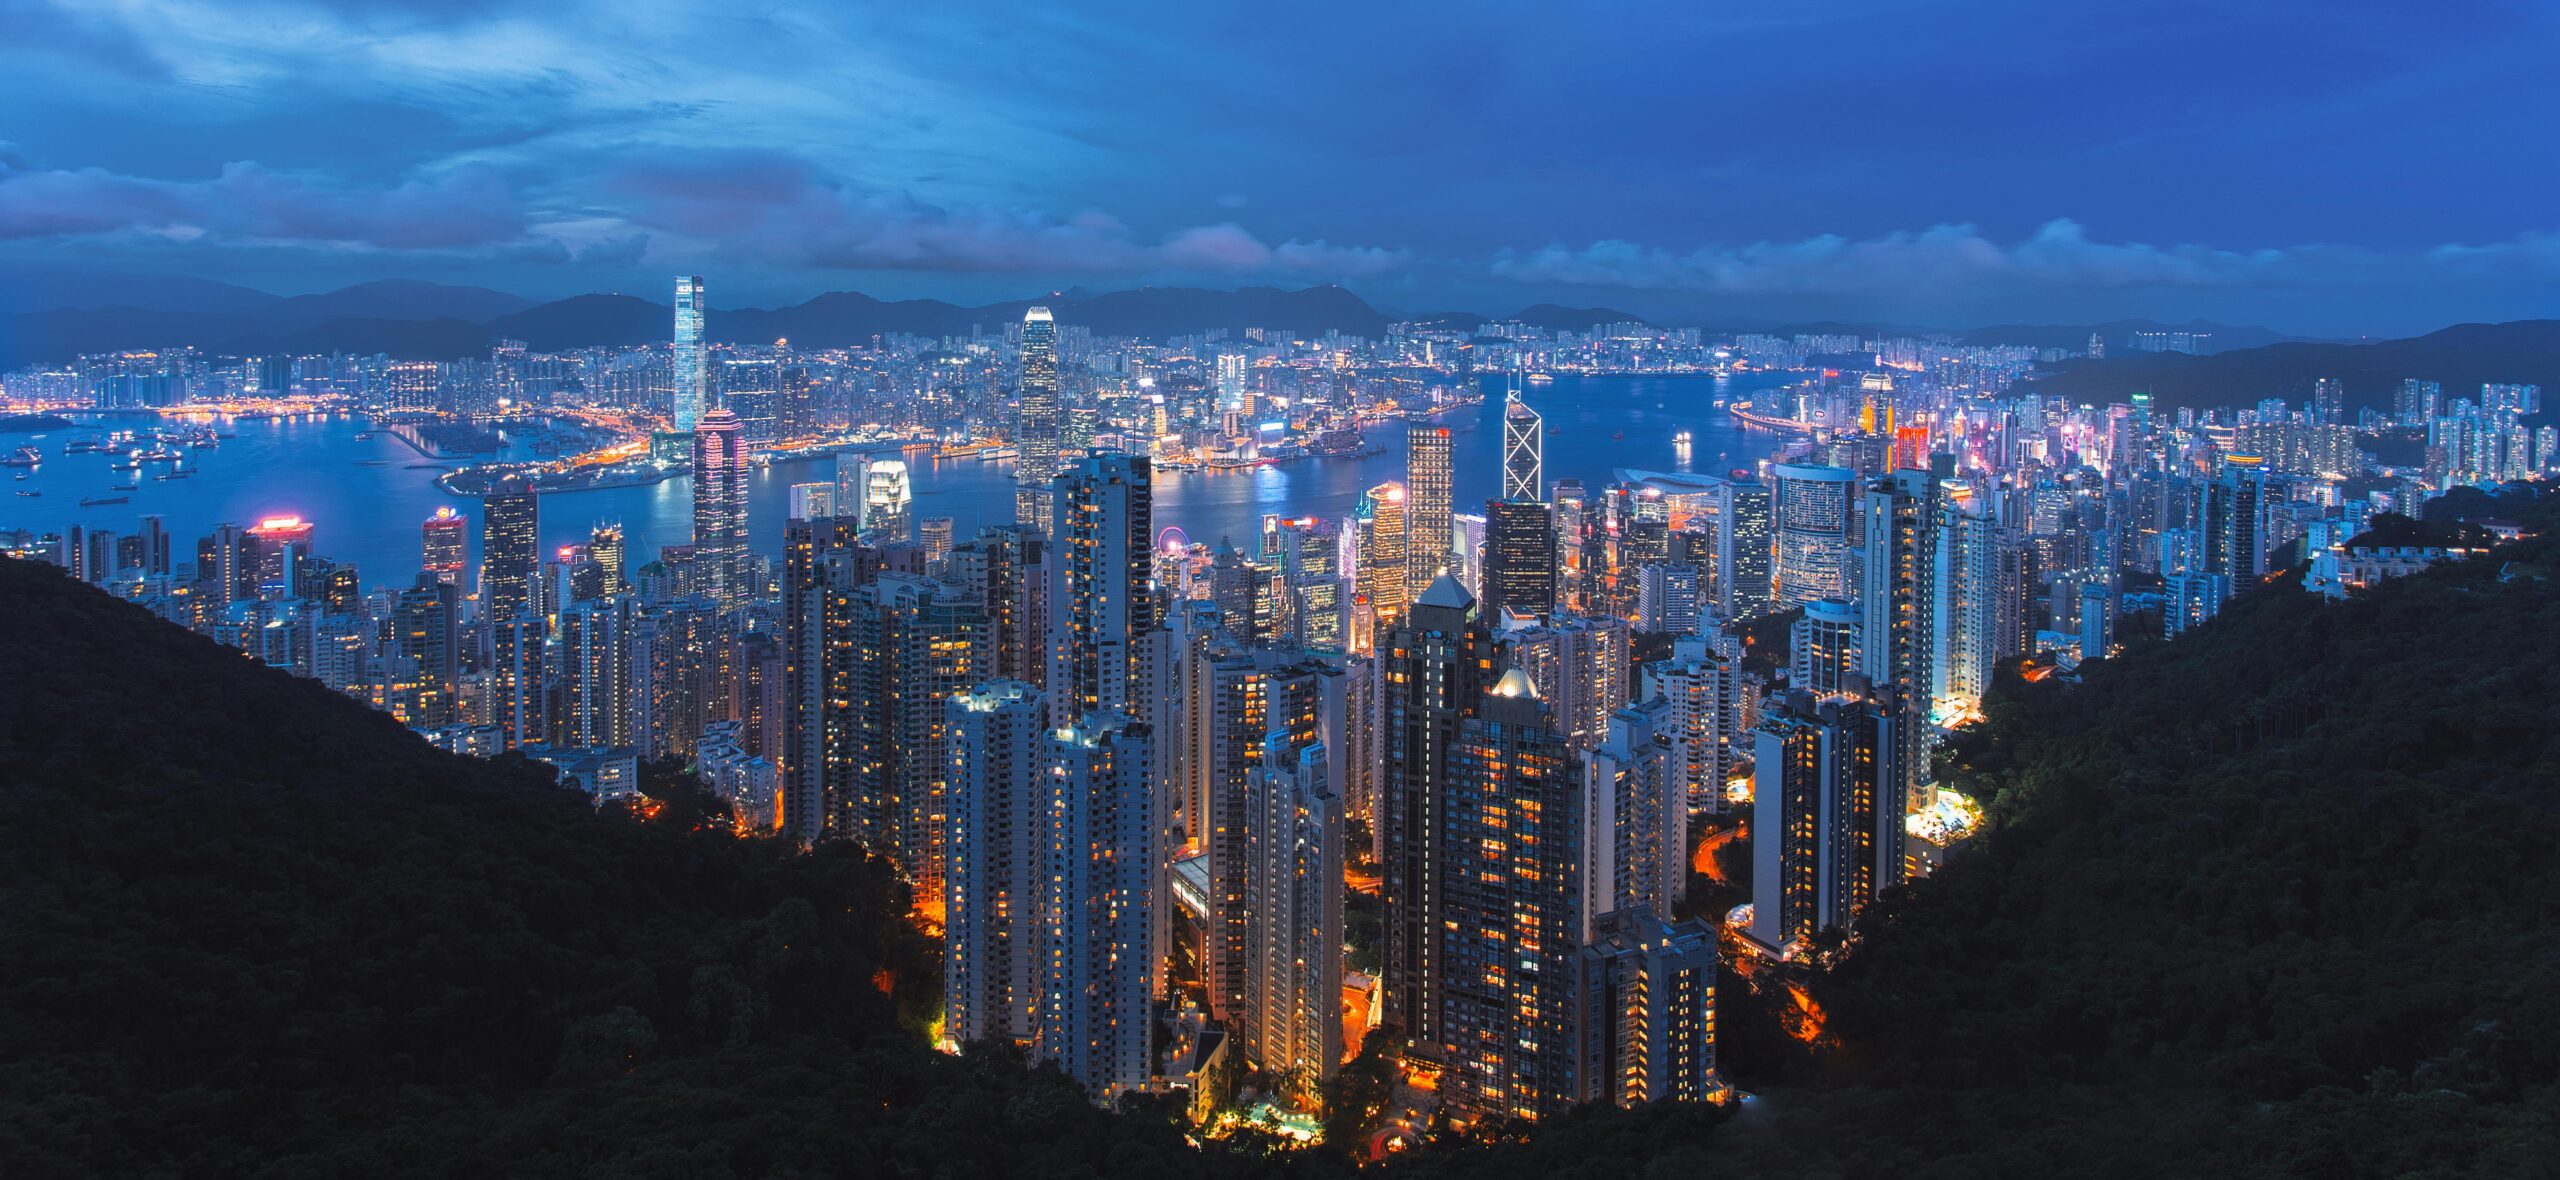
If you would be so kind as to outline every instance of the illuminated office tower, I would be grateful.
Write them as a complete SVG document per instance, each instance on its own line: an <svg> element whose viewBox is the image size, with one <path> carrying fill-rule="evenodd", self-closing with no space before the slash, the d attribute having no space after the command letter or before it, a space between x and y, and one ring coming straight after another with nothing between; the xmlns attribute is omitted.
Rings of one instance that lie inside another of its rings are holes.
<svg viewBox="0 0 2560 1180"><path fill-rule="evenodd" d="M1585 552L1592 506L1581 479L1564 477L1556 482L1553 499L1554 532L1556 539L1556 609L1577 612L1589 609L1591 584L1597 579ZM1478 549L1475 590L1482 597L1483 579L1491 557L1491 527L1489 514L1484 525L1484 538Z"/></svg>
<svg viewBox="0 0 2560 1180"><path fill-rule="evenodd" d="M829 607L876 570L876 563L856 539L855 522L845 517L789 520L785 525L781 612L783 618L781 756L784 832L802 846L830 836L832 821L826 787L828 675L830 667L828 638Z"/></svg>
<svg viewBox="0 0 2560 1180"><path fill-rule="evenodd" d="M956 522L952 517L928 517L918 520L916 526L917 538L924 548L928 566L939 568L947 561L954 547Z"/></svg>
<svg viewBox="0 0 2560 1180"><path fill-rule="evenodd" d="M1645 666L1645 694L1665 702L1669 710L1660 727L1674 748L1674 767L1692 812L1717 813L1724 810L1726 782L1750 750L1750 739L1743 729L1744 708L1738 642L1732 655L1718 650L1716 641L1702 635L1675 640L1672 658Z"/></svg>
<svg viewBox="0 0 2560 1180"><path fill-rule="evenodd" d="M1723 1101L1731 1095L1717 1068L1714 993L1718 962L1716 928L1699 918L1667 923L1653 910L1635 909L1599 918L1595 937L1579 952L1578 1014L1582 1101L1632 1107L1658 1101Z"/></svg>
<svg viewBox="0 0 2560 1180"><path fill-rule="evenodd" d="M1434 424L1416 424L1408 427L1406 498L1406 601L1411 601L1441 572L1452 572L1453 524L1451 433L1447 427Z"/></svg>
<svg viewBox="0 0 2560 1180"><path fill-rule="evenodd" d="M772 630L741 632L731 629L722 635L725 652L722 662L728 673L729 719L737 724L737 741L743 753L765 759L778 770L782 748L784 663L780 639Z"/></svg>
<svg viewBox="0 0 2560 1180"><path fill-rule="evenodd" d="M2344 382L2334 377L2315 378L2312 397L2306 408L2306 420L2312 424L2336 425L2346 423Z"/></svg>
<svg viewBox="0 0 2560 1180"><path fill-rule="evenodd" d="M278 587L277 597L293 597L291 564L311 559L312 524L297 516L266 517L247 531L254 553L254 583L259 587Z"/></svg>
<svg viewBox="0 0 2560 1180"><path fill-rule="evenodd" d="M600 582L600 594L605 597L621 597L631 593L624 533L619 523L600 523L592 528L587 548Z"/></svg>
<svg viewBox="0 0 2560 1180"><path fill-rule="evenodd" d="M414 728L432 728L454 723L454 703L461 671L458 589L422 572L414 586L393 593L387 630L386 659L401 662L415 692L402 720Z"/></svg>
<svg viewBox="0 0 2560 1180"><path fill-rule="evenodd" d="M841 697L831 693L829 734L827 780L832 795L850 805L852 825L845 833L894 863L927 893L940 890L949 773L944 701L986 678L981 662L990 648L986 615L980 605L942 584L913 575L889 573L851 591L843 606L839 641L829 644L844 661Z"/></svg>
<svg viewBox="0 0 2560 1180"><path fill-rule="evenodd" d="M1378 703L1383 754L1379 783L1384 906L1383 1023L1401 1028L1412 1051L1436 1059L1441 1041L1439 996L1442 977L1440 893L1444 880L1442 809L1448 792L1451 754L1461 723L1473 715L1492 678L1494 639L1478 615L1476 601L1452 578L1442 576L1416 602L1408 619L1380 630L1376 645Z"/></svg>
<svg viewBox="0 0 2560 1180"><path fill-rule="evenodd" d="M1740 621L1772 611L1774 539L1773 496L1768 486L1757 482L1738 482L1732 487L1730 524L1720 541L1720 569L1732 571L1719 584L1719 607L1726 618Z"/></svg>
<svg viewBox="0 0 2560 1180"><path fill-rule="evenodd" d="M1875 690L1889 690L1902 707L1924 714L1931 705L1936 654L1935 611L1939 507L1937 479L1926 470L1903 468L1868 486L1860 508L1863 516L1859 635L1859 668ZM1925 808L1930 785L1925 744L1926 727L1915 722L1900 729L1906 744L1896 763L1906 777L1902 785L1909 810Z"/></svg>
<svg viewBox="0 0 2560 1180"><path fill-rule="evenodd" d="M482 616L493 624L535 609L535 583L539 562L539 523L537 495L527 483L511 481L484 497L482 528Z"/></svg>
<svg viewBox="0 0 2560 1180"><path fill-rule="evenodd" d="M1341 765L1349 728L1367 720L1354 714L1353 676L1343 668L1310 662L1284 672L1270 699L1267 732L1245 790L1245 822L1252 833L1246 879L1251 1001L1243 1038L1253 1060L1295 1094L1313 1096L1336 1071L1343 1057L1342 974L1345 815Z"/></svg>
<svg viewBox="0 0 2560 1180"><path fill-rule="evenodd" d="M679 276L675 281L673 343L671 367L674 429L680 432L694 431L709 408L709 368L704 336L704 280L698 276Z"/></svg>
<svg viewBox="0 0 2560 1180"><path fill-rule="evenodd" d="M751 443L771 442L779 434L778 415L784 365L770 356L726 359L719 366L719 404L738 416L742 436Z"/></svg>
<svg viewBox="0 0 2560 1180"><path fill-rule="evenodd" d="M1056 524L1053 480L1060 474L1063 421L1059 383L1056 324L1048 307L1034 306L1027 309L1021 331L1021 371L1019 391L1019 426L1016 432L1016 521L1037 527L1044 536L1054 535Z"/></svg>
<svg viewBox="0 0 2560 1180"><path fill-rule="evenodd" d="M2394 404L2394 418L2400 425L2422 425L2437 416L2442 397L2441 383L2416 379L2403 379L2397 391Z"/></svg>
<svg viewBox="0 0 2560 1180"><path fill-rule="evenodd" d="M1998 663L2025 650L2025 546L2019 530L2002 524L1995 504L1964 481L1944 482L1936 557L1933 649L1937 658L1931 698L1936 708L1956 713L1972 712L1991 686Z"/></svg>
<svg viewBox="0 0 2560 1180"><path fill-rule="evenodd" d="M1575 958L1586 932L1579 861L1584 846L1581 765L1525 673L1514 667L1474 704L1473 715L1459 722L1449 747L1442 821L1446 834L1438 864L1440 1011L1436 1029L1442 1057L1441 1099L1458 1110L1479 1116L1535 1120L1560 1112L1579 1098L1575 1038Z"/></svg>
<svg viewBox="0 0 2560 1180"><path fill-rule="evenodd" d="M1851 676L1864 677L1861 610L1857 604L1829 598L1807 603L1804 614L1791 625L1789 686L1821 697L1852 692Z"/></svg>
<svg viewBox="0 0 2560 1180"><path fill-rule="evenodd" d="M1050 601L1049 669L1045 683L1054 721L1061 727L1080 723L1087 715L1141 714L1132 692L1139 652L1137 636L1157 625L1156 599L1151 586L1152 467L1148 458L1106 453L1079 459L1055 481L1054 586Z"/></svg>
<svg viewBox="0 0 2560 1180"><path fill-rule="evenodd" d="M1899 684L1924 700L1928 669L1932 663L1929 611L1933 598L1937 510L1937 480L1925 470L1899 470L1871 485L1863 500L1861 585L1857 598L1861 611L1861 670L1872 684Z"/></svg>
<svg viewBox="0 0 2560 1180"><path fill-rule="evenodd" d="M1606 915L1641 907L1660 913L1677 912L1685 898L1688 870L1688 806L1669 730L1674 711L1669 701L1660 698L1618 709L1610 718L1608 736L1584 757L1585 846L1581 856L1584 919L1595 924ZM1589 942L1595 932L1586 930L1582 940Z"/></svg>
<svg viewBox="0 0 2560 1180"><path fill-rule="evenodd" d="M991 653L984 665L992 678L1021 681L1037 687L1045 682L1047 667L1046 643L1049 588L1043 536L1024 525L985 526L972 541L953 547L945 563L944 579L981 601L989 617Z"/></svg>
<svg viewBox="0 0 2560 1180"><path fill-rule="evenodd" d="M1540 617L1557 611L1558 532L1551 506L1535 500L1489 500L1485 506L1485 548L1481 585L1484 609L1489 618L1507 613Z"/></svg>
<svg viewBox="0 0 2560 1180"><path fill-rule="evenodd" d="M793 484L789 487L786 519L812 520L836 515L836 486L832 481Z"/></svg>
<svg viewBox="0 0 2560 1180"><path fill-rule="evenodd" d="M1773 598L1777 609L1791 609L1822 598L1846 598L1853 592L1848 583L1848 541L1856 490L1856 473L1848 468L1782 464L1773 468L1775 544Z"/></svg>
<svg viewBox="0 0 2560 1180"><path fill-rule="evenodd" d="M171 572L171 542L162 517L156 514L146 514L140 518L137 539L139 549L137 567L145 578L164 576Z"/></svg>
<svg viewBox="0 0 2560 1180"><path fill-rule="evenodd" d="M2215 616L2231 594L2231 579L2205 569L2204 540L2194 529L2172 528L2161 533L2164 636L2173 638Z"/></svg>
<svg viewBox="0 0 2560 1180"><path fill-rule="evenodd" d="M1355 592L1366 597L1375 618L1382 627L1401 617L1411 599L1407 590L1407 488L1392 481L1368 489L1355 510L1355 525L1358 531Z"/></svg>
<svg viewBox="0 0 2560 1180"><path fill-rule="evenodd" d="M1183 764L1179 773L1180 827L1188 845L1205 854L1208 880L1202 969L1212 1014L1250 1039L1252 944L1246 891L1251 840L1257 832L1246 805L1249 780L1260 765L1263 742L1270 732L1272 695L1291 654L1279 649L1257 648L1222 628L1191 629L1185 659Z"/></svg>
<svg viewBox="0 0 2560 1180"><path fill-rule="evenodd" d="M1507 398L1503 416L1503 471L1500 500L1531 502L1544 500L1543 467L1543 420L1514 393Z"/></svg>
<svg viewBox="0 0 2560 1180"><path fill-rule="evenodd" d="M1212 552L1210 567L1210 600L1217 605L1221 627L1238 639L1248 641L1261 637L1257 622L1256 584L1260 581L1260 571L1232 546L1227 538L1222 537Z"/></svg>
<svg viewBox="0 0 2560 1180"><path fill-rule="evenodd" d="M702 589L724 609L734 609L759 596L754 581L748 537L748 466L743 437L736 417L724 408L705 412L693 433L693 542L695 558L704 570Z"/></svg>
<svg viewBox="0 0 2560 1180"><path fill-rule="evenodd" d="M2263 459L2255 456L2233 455L2225 457L2221 474L2206 490L2206 563L2208 571L2226 576L2236 588L2251 584L2265 574L2266 483Z"/></svg>
<svg viewBox="0 0 2560 1180"><path fill-rule="evenodd" d="M1638 612L1643 631L1660 634L1688 634L1699 628L1700 574L1699 567L1686 561L1649 562L1639 570Z"/></svg>
<svg viewBox="0 0 2560 1180"><path fill-rule="evenodd" d="M890 459L870 463L866 471L863 516L864 533L876 543L894 543L912 539L912 496L908 466L901 460Z"/></svg>
<svg viewBox="0 0 2560 1180"><path fill-rule="evenodd" d="M573 603L559 613L560 709L553 719L552 744L572 748L619 748L635 746L632 667L632 614L629 600L601 600Z"/></svg>
<svg viewBox="0 0 2560 1180"><path fill-rule="evenodd" d="M1558 616L1520 626L1516 614L1497 621L1498 667L1521 669L1538 688L1553 725L1577 750L1588 750L1607 737L1613 715L1627 703L1632 679L1632 628L1625 619L1607 616Z"/></svg>
<svg viewBox="0 0 2560 1180"><path fill-rule="evenodd" d="M450 506L440 508L422 524L422 571L448 584L460 584L467 569L467 542L468 520Z"/></svg>
<svg viewBox="0 0 2560 1180"><path fill-rule="evenodd" d="M1249 415L1253 412L1252 400L1248 391L1249 358L1243 352L1223 351L1216 355L1216 385L1221 416L1228 414Z"/></svg>
<svg viewBox="0 0 2560 1180"><path fill-rule="evenodd" d="M943 881L945 912L944 1037L955 1044L1027 1044L1036 1032L1042 943L1038 913L1043 891L1046 719L1038 689L1018 681L995 680L944 701L951 754L950 822Z"/></svg>
<svg viewBox="0 0 2560 1180"><path fill-rule="evenodd" d="M648 757L693 758L704 732L712 723L730 718L729 677L722 661L724 637L717 605L705 597L686 597L655 605L633 617L634 643L640 683L636 698L635 740Z"/></svg>
<svg viewBox="0 0 2560 1180"><path fill-rule="evenodd" d="M1043 880L1038 1015L1032 1058L1053 1062L1103 1103L1148 1083L1151 1067L1153 965L1160 959L1152 916L1158 877L1149 736L1143 725L1099 713L1054 731L1047 738L1041 810L1047 816L1040 865ZM1062 496L1061 513L1073 511Z"/></svg>
<svg viewBox="0 0 2560 1180"><path fill-rule="evenodd" d="M1901 774L1891 764L1907 714L1853 699L1818 700L1794 692L1770 705L1754 737L1752 916L1747 935L1770 952L1791 956L1824 930L1844 927L1883 889L1899 884L1905 877L1903 808L1895 804Z"/></svg>
<svg viewBox="0 0 2560 1180"><path fill-rule="evenodd" d="M862 504L867 492L867 458L857 454L838 454L834 460L834 491L828 511L807 516L802 519L840 515L851 517L858 529Z"/></svg>
<svg viewBox="0 0 2560 1180"><path fill-rule="evenodd" d="M489 620L486 625L490 637L489 692L490 721L499 729L501 745L508 749L549 740L548 680L544 660L544 625L539 617L529 611L505 618Z"/></svg>

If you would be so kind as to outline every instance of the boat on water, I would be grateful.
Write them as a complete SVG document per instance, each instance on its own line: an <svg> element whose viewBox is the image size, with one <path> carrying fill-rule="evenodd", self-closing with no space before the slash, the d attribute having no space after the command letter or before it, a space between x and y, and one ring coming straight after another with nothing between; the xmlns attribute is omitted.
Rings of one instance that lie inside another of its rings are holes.
<svg viewBox="0 0 2560 1180"><path fill-rule="evenodd" d="M353 435L354 440L359 441L369 441L375 437L375 432L369 431L359 431Z"/></svg>
<svg viewBox="0 0 2560 1180"><path fill-rule="evenodd" d="M90 497L81 499L78 504L82 507L87 507L129 503L130 497L120 495L107 497Z"/></svg>
<svg viewBox="0 0 2560 1180"><path fill-rule="evenodd" d="M1526 382L1531 385L1548 385L1553 383L1554 378L1551 374L1543 372L1533 372L1526 377Z"/></svg>
<svg viewBox="0 0 2560 1180"><path fill-rule="evenodd" d="M22 446L5 457L0 457L0 465L19 467L34 467L40 463L42 457L40 449L34 446Z"/></svg>
<svg viewBox="0 0 2560 1180"><path fill-rule="evenodd" d="M18 490L15 495L22 497L40 497L43 492L36 490Z"/></svg>
<svg viewBox="0 0 2560 1180"><path fill-rule="evenodd" d="M120 484L111 486L111 490L118 491L138 491L138 484Z"/></svg>
<svg viewBox="0 0 2560 1180"><path fill-rule="evenodd" d="M184 470L177 470L169 472L156 474L152 477L156 480L163 481L188 478L193 472Z"/></svg>

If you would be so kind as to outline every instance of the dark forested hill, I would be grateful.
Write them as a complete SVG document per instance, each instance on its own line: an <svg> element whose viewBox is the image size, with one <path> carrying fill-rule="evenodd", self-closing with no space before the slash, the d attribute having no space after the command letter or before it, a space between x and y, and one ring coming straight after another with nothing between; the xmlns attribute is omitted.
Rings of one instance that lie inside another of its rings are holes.
<svg viewBox="0 0 2560 1180"><path fill-rule="evenodd" d="M811 856L597 811L520 760L477 763L437 752L384 716L151 618L45 566L0 559L0 1173L9 1176L733 1175L796 1174L1096 1175L1107 1161L1136 1176L1183 1152L1167 1124L1102 1116L1063 1080L1002 1061L932 1054L919 1031L935 988L934 952L903 924L904 892L883 866L844 849Z"/></svg>

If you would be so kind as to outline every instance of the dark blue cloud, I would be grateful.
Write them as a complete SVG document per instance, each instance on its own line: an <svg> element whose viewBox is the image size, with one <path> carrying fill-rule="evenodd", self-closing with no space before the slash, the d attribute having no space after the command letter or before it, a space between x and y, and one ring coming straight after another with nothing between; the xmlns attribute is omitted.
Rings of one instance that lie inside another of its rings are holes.
<svg viewBox="0 0 2560 1180"><path fill-rule="evenodd" d="M993 295L1079 282L1238 276L1343 280L1407 309L1568 297L1690 315L1837 315L2182 314L2190 308L2327 330L2550 311L2559 155L2545 150L2560 95L2539 80L2560 39L2550 4L2160 0L2099 6L2013 0L1761 0L1755 3L1198 4L689 5L595 0L143 0L108 10L67 0L0 0L0 117L25 159L0 176L0 234L8 260L113 258L182 269L255 257L280 286L320 286L434 258L483 282L544 292L647 281L674 265L719 271L728 292L778 299L838 285L898 294Z"/></svg>

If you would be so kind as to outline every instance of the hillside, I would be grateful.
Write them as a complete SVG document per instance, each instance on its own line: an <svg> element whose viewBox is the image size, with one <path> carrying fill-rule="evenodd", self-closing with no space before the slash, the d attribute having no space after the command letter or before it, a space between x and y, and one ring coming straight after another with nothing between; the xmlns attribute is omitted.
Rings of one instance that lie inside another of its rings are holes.
<svg viewBox="0 0 2560 1180"><path fill-rule="evenodd" d="M0 560L0 918L0 1169L13 1178L93 1175L889 1175L932 1162L952 1176L1170 1174L1149 1162L1184 1154L1166 1123L1101 1116L1062 1080L995 1059L931 1054L916 1031L937 987L934 949L899 922L905 894L884 867L843 848L811 857L595 810L520 760L480 763L436 752L379 713L243 658L41 566Z"/></svg>
<svg viewBox="0 0 2560 1180"><path fill-rule="evenodd" d="M2403 378L2440 381L2446 398L2476 397L2482 383L2533 383L2560 392L2560 320L2526 320L2495 324L2462 324L2414 338L2360 343L2284 343L2205 355L2112 353L2105 361L2072 361L2032 383L2035 390L2090 402L2122 400L2134 392L2149 391L2162 407L2247 405L2265 397L2282 397L2299 405L2306 401L2316 378L2333 376L2344 381L2348 408L2388 409Z"/></svg>

